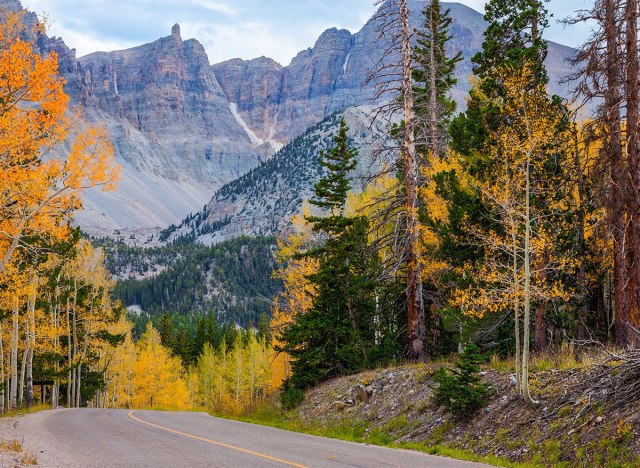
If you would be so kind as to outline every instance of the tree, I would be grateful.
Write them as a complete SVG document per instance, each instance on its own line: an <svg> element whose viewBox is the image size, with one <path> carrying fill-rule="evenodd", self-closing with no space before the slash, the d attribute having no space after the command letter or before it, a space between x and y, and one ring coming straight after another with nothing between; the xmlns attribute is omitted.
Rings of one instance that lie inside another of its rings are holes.
<svg viewBox="0 0 640 468"><path fill-rule="evenodd" d="M119 168L112 165L113 150L103 129L87 126L80 130L78 116L68 116L68 98L63 91L64 80L58 75L56 53L43 57L34 50L34 45L21 39L23 27L21 14L8 13L0 26L0 185L0 274L4 273L16 250L28 246L28 237L35 235L63 239L69 232L68 221L71 213L82 205L79 196L85 188L100 186L107 191L118 180ZM69 150L65 157L61 157L62 144L66 140L69 144Z"/></svg>
<svg viewBox="0 0 640 468"><path fill-rule="evenodd" d="M448 56L446 48L450 39L449 28L452 22L448 9L443 11L439 0L431 0L425 8L423 13L424 19L424 29L417 32L416 45L413 50L415 64L413 70L414 90L416 113L416 136L418 153L426 153L426 166L429 167L429 162L444 156L448 135L448 127L449 121L456 108L456 103L451 96L451 89L457 82L454 73L456 65L462 59L460 51L452 57Z"/></svg>
<svg viewBox="0 0 640 468"><path fill-rule="evenodd" d="M619 0L597 0L591 10L581 12L568 22L594 21L595 27L593 35L581 48L574 61L580 68L571 78L578 81L576 95L584 102L600 102L589 126L592 140L600 145L600 155L596 163L601 175L598 181L600 200L606 211L606 222L608 234L612 240L613 256L613 299L615 340L619 346L633 345L639 336L633 329L640 325L639 270L640 246L638 238L638 188L640 184L638 130L640 101L638 97L638 75L639 71L637 37L638 6L636 1L623 2Z"/></svg>
<svg viewBox="0 0 640 468"><path fill-rule="evenodd" d="M133 408L150 408L155 407L185 409L188 403L188 393L182 367L178 358L172 357L167 349L162 346L160 336L149 322L145 332L136 345L136 359L132 371L132 393L131 404Z"/></svg>
<svg viewBox="0 0 640 468"><path fill-rule="evenodd" d="M301 254L300 257L317 259L318 265L317 271L308 277L315 289L310 308L303 313L296 315L291 323L287 325L277 339L283 344L276 349L292 357L292 373L287 382L292 388L303 389L330 377L362 368L368 361L368 352L373 343L372 328L372 318L375 308L371 284L367 274L368 262L365 252L368 225L365 218L348 216L346 210L347 195L350 188L349 172L355 168L357 151L349 146L346 122L342 119L333 147L321 153L320 163L327 171L325 175L315 186L315 198L311 200L312 204L324 210L325 216L310 216L306 218L313 230L325 238L324 244Z"/></svg>
<svg viewBox="0 0 640 468"><path fill-rule="evenodd" d="M175 342L175 337L173 323L169 314L165 311L162 315L160 320L159 327L159 331L161 338L162 345L169 349L173 349Z"/></svg>
<svg viewBox="0 0 640 468"><path fill-rule="evenodd" d="M562 233L568 230L566 213L573 211L573 185L563 186L564 173L560 169L550 170L555 166L559 167L571 152L570 126L566 125L563 109L549 97L543 84L532 85L536 80L536 68L525 63L521 66L503 66L501 85L505 93L505 98L501 105L509 120L492 131L489 136L495 144L488 151L495 160L502 159L502 163L494 168L493 176L489 181L478 183L477 188L490 212L492 227L488 230L478 230L471 226L469 233L486 248L486 262L475 271L476 287L467 289L458 298L458 304L466 307L481 315L488 311L510 307L515 311L516 365L518 386L525 400L532 404L536 403L530 395L528 373L529 368L531 309L536 304L556 302L566 304L574 293L555 272L566 273L573 270L574 257L561 248ZM520 356L520 321L519 312L522 307L523 313L522 352Z"/></svg>

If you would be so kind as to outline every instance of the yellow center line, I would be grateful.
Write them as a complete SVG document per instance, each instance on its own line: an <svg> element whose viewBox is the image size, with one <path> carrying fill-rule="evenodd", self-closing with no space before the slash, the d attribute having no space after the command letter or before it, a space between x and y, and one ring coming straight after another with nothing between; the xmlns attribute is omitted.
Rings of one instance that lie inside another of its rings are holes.
<svg viewBox="0 0 640 468"><path fill-rule="evenodd" d="M309 468L306 466L289 461L260 453L250 450L219 442L176 430L170 428L145 421L133 415L134 410L128 411L128 416L132 419L144 424L173 433L194 439L202 441L248 454L298 468Z"/></svg>

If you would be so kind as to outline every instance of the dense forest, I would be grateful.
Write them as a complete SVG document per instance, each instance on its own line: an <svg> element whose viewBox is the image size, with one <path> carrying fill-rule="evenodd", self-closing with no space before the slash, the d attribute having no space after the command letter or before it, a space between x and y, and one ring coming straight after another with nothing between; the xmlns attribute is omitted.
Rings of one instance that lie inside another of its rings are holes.
<svg viewBox="0 0 640 468"><path fill-rule="evenodd" d="M233 323L246 328L251 324L256 325L261 314L269 311L271 298L279 291L280 281L272 276L275 265L276 239L266 237L240 237L233 240L210 246L194 243L178 242L155 248L146 248L131 246L106 239L94 239L93 243L102 247L106 255L106 267L117 279L113 296L125 306L138 306L143 312L131 316L141 333L150 317L157 324L162 312L169 312L179 327L187 327L193 332L196 318L211 313L222 323Z"/></svg>

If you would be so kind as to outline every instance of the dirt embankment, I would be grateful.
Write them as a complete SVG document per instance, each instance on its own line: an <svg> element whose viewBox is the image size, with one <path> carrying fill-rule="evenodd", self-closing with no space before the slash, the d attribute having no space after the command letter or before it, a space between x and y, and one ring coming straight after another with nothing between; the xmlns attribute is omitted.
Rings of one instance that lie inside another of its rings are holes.
<svg viewBox="0 0 640 468"><path fill-rule="evenodd" d="M624 375L624 382L620 381L622 372L615 364L603 370L592 365L563 370L539 370L532 373L530 381L533 395L539 402L539 407L530 407L519 397L515 387L515 380L508 370L485 369L481 372L483 380L490 383L495 390L488 402L469 419L461 420L449 415L434 401L432 376L437 365L413 365L368 372L329 381L309 391L299 410L300 419L306 424L318 427L348 427L360 431L362 440L377 443L415 443L471 452L484 456L493 455L509 461L544 466L640 466L640 400L627 397L627 401L618 401L616 396L626 394L620 389L628 389L630 375Z"/></svg>

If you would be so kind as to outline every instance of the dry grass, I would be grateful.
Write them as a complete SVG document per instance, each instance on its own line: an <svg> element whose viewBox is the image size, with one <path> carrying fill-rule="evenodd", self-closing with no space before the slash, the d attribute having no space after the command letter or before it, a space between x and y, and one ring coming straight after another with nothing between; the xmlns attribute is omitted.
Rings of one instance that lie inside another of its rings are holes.
<svg viewBox="0 0 640 468"><path fill-rule="evenodd" d="M26 414L29 414L45 410L51 409L51 406L47 404L38 404L28 408L20 408L15 410L7 411L3 413L0 413L0 418L5 418L18 416Z"/></svg>
<svg viewBox="0 0 640 468"><path fill-rule="evenodd" d="M11 440L0 440L0 451L7 452L15 452L19 453L22 452L22 444L19 440L15 438Z"/></svg>
<svg viewBox="0 0 640 468"><path fill-rule="evenodd" d="M22 456L22 457L20 461L23 465L37 465L38 461L36 456L28 452Z"/></svg>

